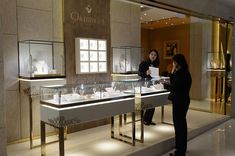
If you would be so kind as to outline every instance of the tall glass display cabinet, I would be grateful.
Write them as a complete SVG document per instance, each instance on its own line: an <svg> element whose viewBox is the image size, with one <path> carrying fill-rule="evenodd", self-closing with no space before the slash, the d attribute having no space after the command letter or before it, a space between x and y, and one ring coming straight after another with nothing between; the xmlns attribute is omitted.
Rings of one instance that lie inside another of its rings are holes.
<svg viewBox="0 0 235 156"><path fill-rule="evenodd" d="M63 42L51 41L50 41L25 40L27 41L20 41L18 42L19 62L19 77L22 78L32 79L45 78L52 78L65 77L65 55L64 44Z"/></svg>
<svg viewBox="0 0 235 156"><path fill-rule="evenodd" d="M134 80L135 79L139 79L138 72L139 65L141 61L141 56L143 49L144 48L132 46L123 46L121 47L113 47L112 50L112 74L113 80L121 80L130 79Z"/></svg>
<svg viewBox="0 0 235 156"><path fill-rule="evenodd" d="M49 85L62 85L66 84L65 73L65 55L64 42L50 41L26 40L24 41L18 41L18 52L19 58L18 62L19 72L20 92L21 112L25 112L21 114L22 123L21 121L21 127L26 127L22 130L21 134L23 138L30 137L30 148L34 148L33 140L34 136L40 135L40 86ZM46 132L53 132L55 128L48 128ZM24 121L30 121L28 122L22 122Z"/></svg>

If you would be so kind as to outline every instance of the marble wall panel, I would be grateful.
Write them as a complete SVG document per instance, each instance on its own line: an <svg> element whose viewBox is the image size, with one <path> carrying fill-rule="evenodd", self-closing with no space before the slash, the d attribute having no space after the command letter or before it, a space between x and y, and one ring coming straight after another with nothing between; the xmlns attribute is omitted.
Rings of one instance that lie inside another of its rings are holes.
<svg viewBox="0 0 235 156"><path fill-rule="evenodd" d="M41 10L45 10L50 11L52 10L52 6L53 6L52 0L17 0L17 6L28 8L36 9Z"/></svg>
<svg viewBox="0 0 235 156"><path fill-rule="evenodd" d="M52 11L53 21L53 40L58 41L62 41L64 40L63 35L63 11L62 0L53 0L53 7Z"/></svg>
<svg viewBox="0 0 235 156"><path fill-rule="evenodd" d="M3 36L4 35L0 34L0 63L3 63ZM2 74L1 74L2 76L4 75ZM2 70L1 72L3 72ZM1 10L1 9L0 8L0 10ZM2 65L3 67L3 64Z"/></svg>
<svg viewBox="0 0 235 156"><path fill-rule="evenodd" d="M3 73L2 75L3 71L3 63L0 63L0 74L1 72L0 77L0 89L1 87L0 92L0 128L6 127L5 126L6 123L5 122L6 120L5 107L3 99Z"/></svg>
<svg viewBox="0 0 235 156"><path fill-rule="evenodd" d="M5 33L3 34L15 34L17 33L17 29L16 12L16 0L0 0L2 1L2 5L3 5L5 6L1 9L2 11L2 29L1 31Z"/></svg>
<svg viewBox="0 0 235 156"><path fill-rule="evenodd" d="M28 39L35 40L52 40L53 26L52 14L51 11L47 11L35 10L26 8L18 7L18 36L19 40L30 40Z"/></svg>
<svg viewBox="0 0 235 156"><path fill-rule="evenodd" d="M131 41L131 32L129 31L130 29L130 25L128 24L117 22L112 22L111 25L111 46L114 47L123 46L127 46Z"/></svg>
<svg viewBox="0 0 235 156"><path fill-rule="evenodd" d="M0 139L1 137L0 146L0 155L3 156L7 156L6 145L6 131L5 127L3 128L0 127Z"/></svg>
<svg viewBox="0 0 235 156"><path fill-rule="evenodd" d="M134 46L140 47L141 45L141 30L140 26L136 25L138 26L134 26L132 25L130 29L131 30L129 42L131 42L127 45Z"/></svg>
<svg viewBox="0 0 235 156"><path fill-rule="evenodd" d="M111 0L110 10L111 10L110 14L111 22L114 21L124 23L130 23L131 17L132 19L131 15L131 11L130 8L131 4L121 1L117 0Z"/></svg>
<svg viewBox="0 0 235 156"><path fill-rule="evenodd" d="M20 113L19 96L19 92L17 91L6 91L4 94L4 101L6 109L6 118L7 138L8 142L14 141L20 139L21 135L20 134Z"/></svg>
<svg viewBox="0 0 235 156"><path fill-rule="evenodd" d="M3 12L3 1L1 0L0 3L0 36L3 32L2 24Z"/></svg>
<svg viewBox="0 0 235 156"><path fill-rule="evenodd" d="M17 36L15 35L4 35L4 40L2 40L2 49L4 57L4 89L7 90L18 90L19 86L18 79L18 55L17 40Z"/></svg>
<svg viewBox="0 0 235 156"><path fill-rule="evenodd" d="M110 13L111 17L111 45L112 47L119 46L140 46L141 34L140 29L141 31L140 24L140 8L139 6L128 3L121 1L113 0L115 1L111 1L111 9Z"/></svg>

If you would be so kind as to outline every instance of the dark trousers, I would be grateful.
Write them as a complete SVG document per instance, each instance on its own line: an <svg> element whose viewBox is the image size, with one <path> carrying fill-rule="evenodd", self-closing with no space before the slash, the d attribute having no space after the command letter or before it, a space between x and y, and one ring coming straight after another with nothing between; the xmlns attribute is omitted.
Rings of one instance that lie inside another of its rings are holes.
<svg viewBox="0 0 235 156"><path fill-rule="evenodd" d="M189 103L184 103L173 102L173 120L175 132L175 145L176 151L175 151L177 156L185 156L185 155L187 148L187 124L186 117L189 105Z"/></svg>
<svg viewBox="0 0 235 156"><path fill-rule="evenodd" d="M144 121L148 123L151 123L152 121L153 116L154 114L155 108L150 108L152 109L147 109L145 112L144 117Z"/></svg>

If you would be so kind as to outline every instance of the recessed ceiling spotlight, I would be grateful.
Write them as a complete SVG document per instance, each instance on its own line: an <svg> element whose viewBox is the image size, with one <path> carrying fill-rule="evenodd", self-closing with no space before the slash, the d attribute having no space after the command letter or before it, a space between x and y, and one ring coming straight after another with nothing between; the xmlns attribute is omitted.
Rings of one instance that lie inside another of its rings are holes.
<svg viewBox="0 0 235 156"><path fill-rule="evenodd" d="M165 23L168 24L168 22Z"/></svg>
<svg viewBox="0 0 235 156"><path fill-rule="evenodd" d="M140 17L141 20L144 18Z"/></svg>
<svg viewBox="0 0 235 156"><path fill-rule="evenodd" d="M171 25L174 25L172 22Z"/></svg>
<svg viewBox="0 0 235 156"><path fill-rule="evenodd" d="M150 21L153 21L151 18Z"/></svg>
<svg viewBox="0 0 235 156"><path fill-rule="evenodd" d="M144 13L145 17L147 14L148 13Z"/></svg>
<svg viewBox="0 0 235 156"><path fill-rule="evenodd" d="M184 24L186 22L181 22Z"/></svg>
<svg viewBox="0 0 235 156"><path fill-rule="evenodd" d="M142 5L139 7L143 8L145 6Z"/></svg>

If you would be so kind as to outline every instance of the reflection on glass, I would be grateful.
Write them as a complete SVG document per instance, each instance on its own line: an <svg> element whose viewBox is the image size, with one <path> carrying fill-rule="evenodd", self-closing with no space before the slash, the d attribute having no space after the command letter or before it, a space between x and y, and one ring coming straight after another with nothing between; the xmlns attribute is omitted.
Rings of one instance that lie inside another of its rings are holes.
<svg viewBox="0 0 235 156"><path fill-rule="evenodd" d="M90 65L90 72L98 72L98 66L97 62L91 62Z"/></svg>
<svg viewBox="0 0 235 156"><path fill-rule="evenodd" d="M112 89L115 93L116 88L115 83L115 82L113 82L111 83Z"/></svg>
<svg viewBox="0 0 235 156"><path fill-rule="evenodd" d="M88 49L88 40L86 39L80 39L80 49Z"/></svg>
<svg viewBox="0 0 235 156"><path fill-rule="evenodd" d="M106 61L106 53L104 52L99 52L99 61Z"/></svg>
<svg viewBox="0 0 235 156"><path fill-rule="evenodd" d="M100 62L99 65L99 72L106 72L106 62Z"/></svg>
<svg viewBox="0 0 235 156"><path fill-rule="evenodd" d="M97 50L97 40L90 40L90 50Z"/></svg>
<svg viewBox="0 0 235 156"><path fill-rule="evenodd" d="M84 85L82 83L81 86L79 90L79 93L82 97L84 94Z"/></svg>
<svg viewBox="0 0 235 156"><path fill-rule="evenodd" d="M97 52L95 51L91 51L90 54L90 61L97 61L98 60L97 56Z"/></svg>
<svg viewBox="0 0 235 156"><path fill-rule="evenodd" d="M83 96L84 94L84 89L80 89L79 92L80 96Z"/></svg>
<svg viewBox="0 0 235 156"><path fill-rule="evenodd" d="M83 72L89 72L89 63L87 62L81 62L81 64L80 71Z"/></svg>
<svg viewBox="0 0 235 156"><path fill-rule="evenodd" d="M75 94L77 93L77 88L75 87L73 88L72 89L72 93Z"/></svg>
<svg viewBox="0 0 235 156"><path fill-rule="evenodd" d="M80 60L83 61L88 61L88 51L80 51Z"/></svg>
<svg viewBox="0 0 235 156"><path fill-rule="evenodd" d="M106 41L99 40L98 42L99 48L99 50L106 50Z"/></svg>
<svg viewBox="0 0 235 156"><path fill-rule="evenodd" d="M97 93L96 92L96 87L94 87L93 90L93 94Z"/></svg>
<svg viewBox="0 0 235 156"><path fill-rule="evenodd" d="M147 81L145 81L144 84L144 85L147 89L149 82Z"/></svg>

